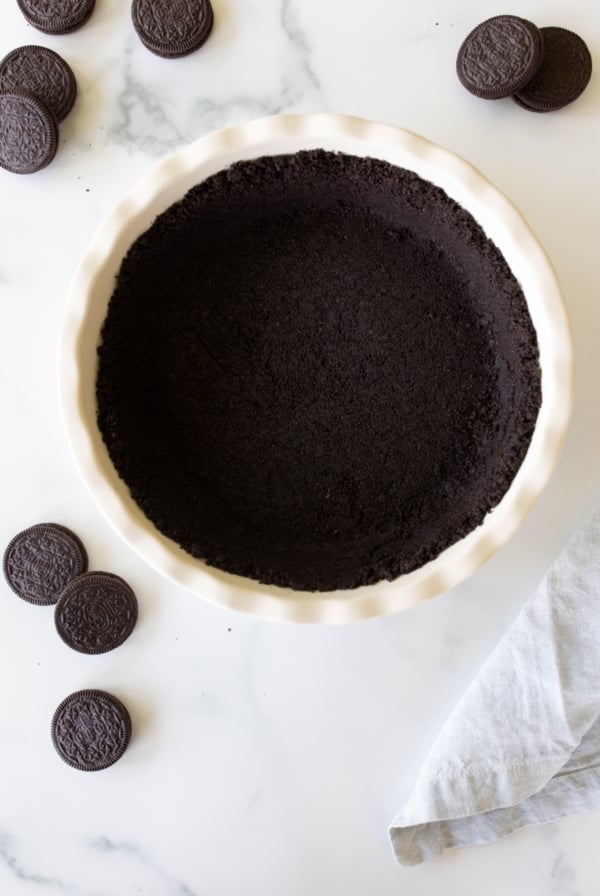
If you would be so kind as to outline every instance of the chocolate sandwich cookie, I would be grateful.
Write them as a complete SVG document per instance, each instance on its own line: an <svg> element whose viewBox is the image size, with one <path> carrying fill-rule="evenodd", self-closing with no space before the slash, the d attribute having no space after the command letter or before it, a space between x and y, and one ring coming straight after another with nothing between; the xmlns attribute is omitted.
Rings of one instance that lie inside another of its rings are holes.
<svg viewBox="0 0 600 896"><path fill-rule="evenodd" d="M591 77L592 69L592 59L589 49L581 37L575 33L561 27L547 27L540 29L544 43L544 58L542 64L533 77L514 97L517 103L531 111L542 112L555 111L562 108L577 99L585 89Z"/></svg>
<svg viewBox="0 0 600 896"><path fill-rule="evenodd" d="M58 142L58 125L53 115L43 102L36 97L24 91L13 91L9 93L0 93L0 167L17 174L29 174L39 171L50 163L56 153Z"/></svg>
<svg viewBox="0 0 600 896"><path fill-rule="evenodd" d="M521 89L535 74L542 62L543 56L543 40L538 28L528 20L513 15L501 15L486 20L473 29L465 39L458 52L456 66L458 78L465 88L478 97L489 99L496 99L512 95Z"/></svg>
<svg viewBox="0 0 600 896"><path fill-rule="evenodd" d="M143 44L153 53L166 58L174 58L184 56L198 49L208 38L213 26L214 17L210 0L133 0L131 11L134 28Z"/></svg>
<svg viewBox="0 0 600 896"><path fill-rule="evenodd" d="M61 594L55 608L55 624L59 635L67 645L84 654L98 654L107 652L119 646L128 638L136 624L138 613L138 605L134 592L124 580L114 574L103 572L90 572L72 579Z"/></svg>
<svg viewBox="0 0 600 896"><path fill-rule="evenodd" d="M49 0L17 0L20 9L28 23L44 33L56 35L66 34L77 29L83 25L92 14L95 4L95 0Z"/></svg>
<svg viewBox="0 0 600 896"><path fill-rule="evenodd" d="M52 741L59 755L65 763L76 769L84 771L95 771L104 769L115 763L125 752L131 737L131 719L125 706L113 695L100 690L90 689L73 693L63 700L54 713L51 726Z"/></svg>
<svg viewBox="0 0 600 896"><path fill-rule="evenodd" d="M77 93L76 81L72 70L66 61L58 54L52 50L44 47L29 45L14 49L0 61L0 92L7 92L23 90L35 96L44 103L54 116L57 122L62 121L72 109Z"/></svg>
<svg viewBox="0 0 600 896"><path fill-rule="evenodd" d="M24 600L37 605L50 605L55 603L61 593L71 580L85 572L88 562L86 551L79 537L65 527L57 524L43 523L31 527L21 532L14 537L6 548L3 559L3 568L5 579L13 591Z"/></svg>

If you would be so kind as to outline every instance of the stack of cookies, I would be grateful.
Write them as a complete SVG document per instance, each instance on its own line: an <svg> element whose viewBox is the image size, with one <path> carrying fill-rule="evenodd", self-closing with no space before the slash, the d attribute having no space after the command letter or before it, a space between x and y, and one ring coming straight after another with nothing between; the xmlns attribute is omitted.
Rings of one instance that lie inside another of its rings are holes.
<svg viewBox="0 0 600 896"><path fill-rule="evenodd" d="M24 46L11 51L0 63L0 118L2 122L0 149L0 166L11 172L21 174L33 173L47 166L55 156L58 145L58 126L71 110L76 98L77 90L75 77L68 63L54 51L40 46Z"/></svg>
<svg viewBox="0 0 600 896"><path fill-rule="evenodd" d="M512 15L499 15L484 21L471 31L460 47L457 58L457 74L464 87L476 96L486 99L497 99L510 96L522 107L530 111L541 112L557 111L579 97L589 82L592 70L591 55L584 41L574 32L558 27L538 27L528 20Z"/></svg>

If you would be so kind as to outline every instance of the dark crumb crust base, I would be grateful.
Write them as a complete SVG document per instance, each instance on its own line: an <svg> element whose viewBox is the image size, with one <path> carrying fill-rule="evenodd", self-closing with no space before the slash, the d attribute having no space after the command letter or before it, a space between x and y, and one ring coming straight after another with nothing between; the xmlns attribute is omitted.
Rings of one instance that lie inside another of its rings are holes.
<svg viewBox="0 0 600 896"><path fill-rule="evenodd" d="M410 172L380 161L318 151L240 163L193 188L182 201L169 208L133 246L122 265L103 328L97 384L98 424L114 465L140 507L159 530L196 557L227 572L298 590L323 591L355 588L413 571L477 527L506 492L528 449L541 399L537 340L521 289L502 257L473 219L441 190Z"/></svg>

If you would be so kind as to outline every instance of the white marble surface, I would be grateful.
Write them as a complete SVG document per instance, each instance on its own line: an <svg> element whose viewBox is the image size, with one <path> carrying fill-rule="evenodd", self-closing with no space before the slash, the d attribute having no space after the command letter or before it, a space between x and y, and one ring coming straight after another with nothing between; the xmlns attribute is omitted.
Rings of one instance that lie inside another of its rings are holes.
<svg viewBox="0 0 600 896"><path fill-rule="evenodd" d="M0 587L0 894L73 894L73 896L423 896L528 893L529 896L596 896L600 891L599 812L528 830L495 844L451 853L431 865L405 870L393 863L386 826L407 794L424 754L454 704L576 523L600 499L600 76L595 75L582 99L564 111L547 116L526 113L510 101L480 102L462 89L453 73L461 39L479 19L515 10L542 25L562 25L583 34L600 69L600 6L594 0L530 0L509 11L486 0L215 0L216 29L203 50L181 61L161 61L138 43L129 20L129 2L99 0L90 22L79 32L51 39L26 25L14 0L5 0L0 11L0 55L25 42L56 48L73 65L81 94L65 124L57 159L45 171L27 178L0 171L0 383L4 429L0 440L0 543L34 521L62 521L80 533L89 550L92 568L113 570L129 580L140 597L140 625L121 649L97 658L71 653L54 634L51 611L28 605ZM56 348L66 290L78 259L102 217L148 167L166 152L219 126L276 111L339 111L409 127L474 162L518 204L552 257L568 303L576 354L575 410L562 464L521 533L466 585L401 616L344 628L301 628L257 621L208 605L160 579L115 536L80 483L70 457L57 410ZM48 723L58 702L73 689L99 687L113 691L130 706L136 735L124 758L111 769L98 774L75 773L55 756Z"/></svg>

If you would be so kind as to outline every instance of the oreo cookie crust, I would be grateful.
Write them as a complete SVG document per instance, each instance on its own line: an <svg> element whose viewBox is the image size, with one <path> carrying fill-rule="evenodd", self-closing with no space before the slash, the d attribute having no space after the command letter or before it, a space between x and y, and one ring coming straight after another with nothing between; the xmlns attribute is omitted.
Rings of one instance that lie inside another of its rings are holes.
<svg viewBox="0 0 600 896"><path fill-rule="evenodd" d="M85 572L88 562L86 550L77 535L62 525L50 523L43 523L31 527L21 532L14 537L6 548L3 559L3 570L6 581L14 592L29 603L40 605L51 605L56 603L60 594L71 580Z"/></svg>
<svg viewBox="0 0 600 896"><path fill-rule="evenodd" d="M55 156L58 144L58 125L53 115L43 102L31 94L23 91L13 91L9 93L0 93L0 167L17 174L29 174L37 172L47 166Z"/></svg>
<svg viewBox="0 0 600 896"><path fill-rule="evenodd" d="M75 769L86 771L96 771L104 769L115 763L123 755L130 741L132 728L129 714L125 706L113 695L100 690L89 689L76 692L64 699L54 713L51 725L51 735L54 746L62 760Z"/></svg>
<svg viewBox="0 0 600 896"><path fill-rule="evenodd" d="M174 58L187 55L200 47L208 38L213 26L214 16L210 0L133 0L131 11L133 25L142 43L152 52L166 58Z"/></svg>
<svg viewBox="0 0 600 896"><path fill-rule="evenodd" d="M496 99L512 95L522 88L535 74L542 62L544 48L540 31L532 22L516 16L503 15L488 19L472 30L463 42L458 52L456 66L458 78L465 88L480 98Z"/></svg>
<svg viewBox="0 0 600 896"><path fill-rule="evenodd" d="M514 97L517 103L531 111L544 112L555 111L562 108L577 99L588 85L592 72L592 59L589 49L581 37L573 32L559 27L546 27L541 29L545 47L543 63L533 77Z"/></svg>
<svg viewBox="0 0 600 896"><path fill-rule="evenodd" d="M57 122L62 121L72 109L77 93L76 80L72 70L68 64L60 55L45 47L29 45L13 49L0 63L0 92L10 92L14 90L24 90L40 99L54 116Z"/></svg>
<svg viewBox="0 0 600 896"><path fill-rule="evenodd" d="M110 651L121 645L133 631L138 617L138 605L134 592L124 580L112 573L91 572L72 579L62 592L55 608L55 623L57 631L64 642L73 649L86 654L98 654Z"/></svg>
<svg viewBox="0 0 600 896"><path fill-rule="evenodd" d="M28 23L42 32L53 35L66 34L79 28L88 20L94 10L95 0L17 0L20 9Z"/></svg>
<svg viewBox="0 0 600 896"><path fill-rule="evenodd" d="M133 244L121 266L102 330L97 381L98 424L113 464L149 521L189 553L218 568L263 582L312 592L348 589L399 576L419 567L478 526L506 492L528 449L540 403L540 374L536 336L521 289L502 256L471 216L438 188L413 173L381 161L315 150L239 163L201 183L168 210Z"/></svg>

